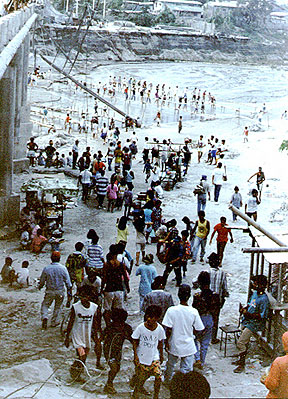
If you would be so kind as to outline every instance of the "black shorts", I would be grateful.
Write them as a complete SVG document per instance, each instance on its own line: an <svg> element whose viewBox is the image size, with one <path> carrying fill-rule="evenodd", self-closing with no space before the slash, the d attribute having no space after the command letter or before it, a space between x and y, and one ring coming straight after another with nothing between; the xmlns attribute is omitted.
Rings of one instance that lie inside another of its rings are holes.
<svg viewBox="0 0 288 399"><path fill-rule="evenodd" d="M248 213L247 211L246 215L251 218L253 215L257 215L257 212L249 213L251 212Z"/></svg>

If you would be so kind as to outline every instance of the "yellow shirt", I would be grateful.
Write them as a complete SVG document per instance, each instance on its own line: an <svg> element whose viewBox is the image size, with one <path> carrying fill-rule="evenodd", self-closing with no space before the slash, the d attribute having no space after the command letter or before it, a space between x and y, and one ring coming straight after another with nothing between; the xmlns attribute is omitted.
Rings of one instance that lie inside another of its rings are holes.
<svg viewBox="0 0 288 399"><path fill-rule="evenodd" d="M205 220L202 224L199 219L198 222L198 227L196 235L197 236L200 238L205 238L207 234L208 229L207 228L207 220Z"/></svg>

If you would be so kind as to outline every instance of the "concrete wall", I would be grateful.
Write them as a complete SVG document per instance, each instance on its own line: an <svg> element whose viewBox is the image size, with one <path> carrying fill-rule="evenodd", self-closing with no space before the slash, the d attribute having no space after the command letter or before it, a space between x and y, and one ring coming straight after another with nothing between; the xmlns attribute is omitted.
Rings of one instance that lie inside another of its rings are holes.
<svg viewBox="0 0 288 399"><path fill-rule="evenodd" d="M26 144L32 132L32 125L30 122L30 109L27 98L28 67L30 43L29 30L36 17L33 7L26 7L25 9L17 11L0 18L0 226L7 224L19 219L20 203L20 197L13 194L13 189L12 184L13 178L13 174L20 166L27 169L28 165L26 155Z"/></svg>

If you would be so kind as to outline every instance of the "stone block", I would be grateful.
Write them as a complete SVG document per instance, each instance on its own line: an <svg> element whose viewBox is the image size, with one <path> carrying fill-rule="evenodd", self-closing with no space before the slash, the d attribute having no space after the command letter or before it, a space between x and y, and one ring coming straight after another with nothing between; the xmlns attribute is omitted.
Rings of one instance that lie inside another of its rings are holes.
<svg viewBox="0 0 288 399"><path fill-rule="evenodd" d="M21 196L12 194L13 195L9 196L0 197L0 227L2 227L6 225L10 226L12 223L19 220L20 212L20 197Z"/></svg>

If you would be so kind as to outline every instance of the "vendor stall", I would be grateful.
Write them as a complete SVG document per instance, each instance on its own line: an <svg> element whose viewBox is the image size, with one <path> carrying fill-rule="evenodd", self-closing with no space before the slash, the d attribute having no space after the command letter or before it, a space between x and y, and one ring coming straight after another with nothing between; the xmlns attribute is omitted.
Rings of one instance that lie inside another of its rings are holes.
<svg viewBox="0 0 288 399"><path fill-rule="evenodd" d="M48 230L54 225L63 226L63 215L68 203L78 196L78 187L67 180L61 180L49 177L38 179L32 179L21 186L21 191L26 193L26 208L43 222Z"/></svg>

